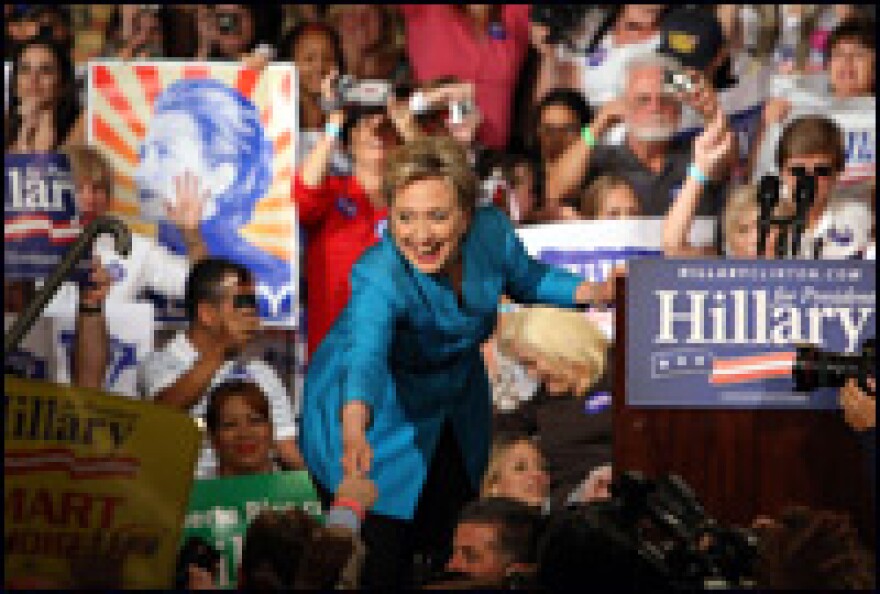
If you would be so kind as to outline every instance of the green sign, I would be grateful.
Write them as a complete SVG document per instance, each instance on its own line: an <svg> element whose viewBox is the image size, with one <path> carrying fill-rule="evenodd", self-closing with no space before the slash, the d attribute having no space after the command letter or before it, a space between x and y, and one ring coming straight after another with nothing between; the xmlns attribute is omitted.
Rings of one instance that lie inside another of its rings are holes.
<svg viewBox="0 0 880 594"><path fill-rule="evenodd" d="M264 509L282 510L292 508L302 509L317 518L321 517L321 505L315 488L306 471L294 471L199 480L195 481L186 515L183 533L183 541L192 536L200 536L213 545L222 557L218 586L231 588L235 587L237 570L242 557L242 547L248 524Z"/></svg>

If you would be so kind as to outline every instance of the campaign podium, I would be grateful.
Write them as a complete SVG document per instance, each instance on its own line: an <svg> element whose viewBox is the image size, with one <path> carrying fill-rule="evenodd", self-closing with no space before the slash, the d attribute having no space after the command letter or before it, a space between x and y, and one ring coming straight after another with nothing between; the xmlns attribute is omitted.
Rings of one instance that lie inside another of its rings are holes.
<svg viewBox="0 0 880 594"><path fill-rule="evenodd" d="M774 516L791 503L815 508L850 511L866 546L876 546L875 508L870 479L858 436L844 421L842 412L834 410L758 410L651 408L629 406L626 399L627 308L626 303L627 278L618 278L617 290L616 344L625 348L615 348L613 414L613 456L615 472L637 469L650 478L674 472L691 485L710 515L723 522L747 525L758 515Z"/></svg>

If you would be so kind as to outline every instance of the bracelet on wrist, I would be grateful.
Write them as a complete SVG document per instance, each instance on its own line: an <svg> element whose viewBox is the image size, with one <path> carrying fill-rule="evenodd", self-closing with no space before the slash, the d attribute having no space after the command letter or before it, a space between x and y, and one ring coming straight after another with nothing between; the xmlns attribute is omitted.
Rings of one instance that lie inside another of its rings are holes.
<svg viewBox="0 0 880 594"><path fill-rule="evenodd" d="M103 313L103 305L90 305L82 303L79 303L78 307L78 311L82 314L89 315L95 315Z"/></svg>
<svg viewBox="0 0 880 594"><path fill-rule="evenodd" d="M592 131L590 126L584 126L581 131L581 135L588 147L593 148L598 143Z"/></svg>
<svg viewBox="0 0 880 594"><path fill-rule="evenodd" d="M699 168L696 164L692 162L687 169L687 176L693 179L702 185L706 184L708 182L708 178Z"/></svg>
<svg viewBox="0 0 880 594"><path fill-rule="evenodd" d="M362 521L363 521L366 515L366 511L360 503L350 498L336 498L333 502L333 507L343 507L349 509Z"/></svg>
<svg viewBox="0 0 880 594"><path fill-rule="evenodd" d="M334 122L327 121L324 126L324 134L328 139L333 140L338 140L342 133L342 126Z"/></svg>

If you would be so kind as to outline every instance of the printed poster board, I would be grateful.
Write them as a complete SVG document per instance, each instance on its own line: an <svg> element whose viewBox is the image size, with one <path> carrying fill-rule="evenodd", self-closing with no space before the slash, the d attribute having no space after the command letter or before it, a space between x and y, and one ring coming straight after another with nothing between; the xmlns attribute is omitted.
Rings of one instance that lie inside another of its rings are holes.
<svg viewBox="0 0 880 594"><path fill-rule="evenodd" d="M631 262L627 285L626 399L630 406L700 408L770 408L837 409L837 389L796 392L791 372L797 345L811 344L834 353L857 353L866 339L876 336L876 274L874 262L849 260L825 261L793 260L648 260Z"/></svg>
<svg viewBox="0 0 880 594"><path fill-rule="evenodd" d="M274 64L261 71L248 70L236 63L157 61L90 61L88 79L88 138L111 162L118 173L112 210L132 223L132 229L151 236L181 254L186 250L180 231L166 218L166 208L176 200L175 179L187 172L197 175L203 193L201 232L210 254L225 257L246 266L255 274L260 314L267 324L294 328L298 319L298 239L295 209L290 196L297 137L297 79L293 65ZM180 304L156 303L169 309L170 315L160 313L159 320L179 319Z"/></svg>
<svg viewBox="0 0 880 594"><path fill-rule="evenodd" d="M186 414L152 403L135 401L94 391L5 376L4 383L5 422L4 445L4 586L70 589L165 589L171 586L179 538L191 487L200 433Z"/></svg>

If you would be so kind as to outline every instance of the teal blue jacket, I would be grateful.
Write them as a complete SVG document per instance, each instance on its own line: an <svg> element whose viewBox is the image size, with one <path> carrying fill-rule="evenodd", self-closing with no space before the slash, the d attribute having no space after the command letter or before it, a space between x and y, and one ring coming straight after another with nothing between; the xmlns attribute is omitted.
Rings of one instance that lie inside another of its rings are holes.
<svg viewBox="0 0 880 594"><path fill-rule="evenodd" d="M300 447L310 472L326 488L334 493L342 477L341 408L352 400L364 401L372 411L367 437L374 453L369 476L376 482L379 494L373 512L401 519L412 519L444 421L450 419L472 484L477 488L487 464L490 443L491 399L489 380L482 361L480 346L493 332L500 295L507 294L517 302L573 306L576 287L583 279L530 258L506 216L494 207L477 208L462 245L462 306L446 276L422 274L404 258L389 234L362 255L351 272L351 297L342 314L316 351L308 367L301 413Z"/></svg>

